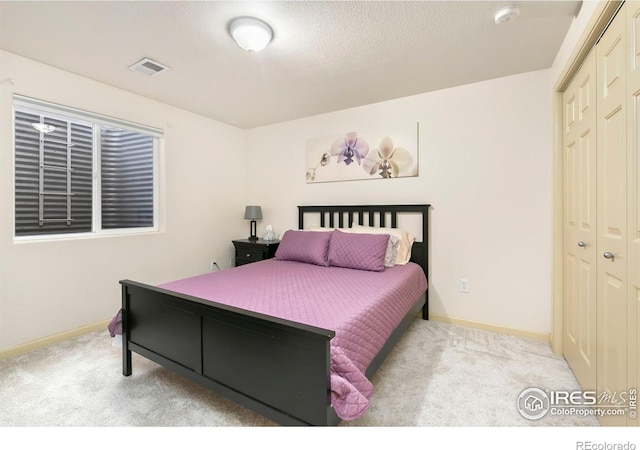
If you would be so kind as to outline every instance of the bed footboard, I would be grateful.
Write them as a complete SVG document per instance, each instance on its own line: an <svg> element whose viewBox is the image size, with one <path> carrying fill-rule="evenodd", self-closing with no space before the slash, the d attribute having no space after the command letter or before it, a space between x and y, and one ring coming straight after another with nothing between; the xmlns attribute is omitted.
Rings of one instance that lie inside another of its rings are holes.
<svg viewBox="0 0 640 450"><path fill-rule="evenodd" d="M286 425L334 425L337 418L330 404L330 341L336 334L332 331L305 325L208 301L128 280L120 281L122 286L123 348L123 373L126 377L132 374L131 352L135 352L188 378L278 423Z"/></svg>

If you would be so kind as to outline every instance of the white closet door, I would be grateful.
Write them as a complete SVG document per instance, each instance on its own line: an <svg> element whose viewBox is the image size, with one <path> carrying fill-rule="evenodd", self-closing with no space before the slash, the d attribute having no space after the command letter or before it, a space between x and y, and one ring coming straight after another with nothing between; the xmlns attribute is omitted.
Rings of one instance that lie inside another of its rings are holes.
<svg viewBox="0 0 640 450"><path fill-rule="evenodd" d="M626 86L627 80L625 14L619 12L613 20L597 46L598 105L597 198L598 217L597 230L598 275L597 280L597 310L598 314L597 329L597 392L607 392L612 395L627 391L627 282L627 245L626 241L627 227L627 168L626 164L627 150L627 105ZM626 425L626 416L608 416L601 419L602 425Z"/></svg>
<svg viewBox="0 0 640 450"><path fill-rule="evenodd" d="M563 129L564 187L564 237L565 285L563 351L567 361L583 389L596 390L596 264L597 260L596 245L596 129L596 56L594 48L563 95L564 111Z"/></svg>
<svg viewBox="0 0 640 450"><path fill-rule="evenodd" d="M628 226L627 247L627 253L628 315L628 351L629 355L628 382L629 388L637 390L640 386L640 328L638 324L640 320L640 2L627 4L628 47L629 65L630 70L627 81L627 91L630 98L628 128L627 179L627 222ZM634 419L630 413L628 419L628 425L639 425L636 409Z"/></svg>

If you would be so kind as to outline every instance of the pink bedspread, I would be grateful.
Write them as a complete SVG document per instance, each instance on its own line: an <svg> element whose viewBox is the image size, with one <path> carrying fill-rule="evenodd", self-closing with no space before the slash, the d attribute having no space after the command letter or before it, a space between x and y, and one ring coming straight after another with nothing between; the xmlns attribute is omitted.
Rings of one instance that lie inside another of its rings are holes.
<svg viewBox="0 0 640 450"><path fill-rule="evenodd" d="M331 391L332 405L341 420L352 420L361 416L368 409L373 387L364 374L368 366L414 303L427 287L427 280L420 266L410 263L404 266L395 266L382 272L373 272L333 267L323 267L309 264L271 259L234 268L162 284L162 288L257 312L335 331L336 335L331 342Z"/></svg>

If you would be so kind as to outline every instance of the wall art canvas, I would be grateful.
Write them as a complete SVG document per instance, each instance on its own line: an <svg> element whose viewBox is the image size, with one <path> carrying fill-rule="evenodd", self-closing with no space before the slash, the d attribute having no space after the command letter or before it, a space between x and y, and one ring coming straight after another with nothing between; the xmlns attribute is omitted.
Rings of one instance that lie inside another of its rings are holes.
<svg viewBox="0 0 640 450"><path fill-rule="evenodd" d="M386 179L418 176L418 144L419 134L417 125L403 130L394 129L374 131L360 130L347 132L326 137L307 140L306 145L306 183L316 183L338 181L372 179Z"/></svg>

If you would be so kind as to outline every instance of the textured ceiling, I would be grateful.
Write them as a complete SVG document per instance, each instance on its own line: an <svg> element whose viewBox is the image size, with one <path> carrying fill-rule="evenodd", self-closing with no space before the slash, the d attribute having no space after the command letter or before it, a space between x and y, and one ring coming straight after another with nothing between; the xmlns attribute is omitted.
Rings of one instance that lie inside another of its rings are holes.
<svg viewBox="0 0 640 450"><path fill-rule="evenodd" d="M255 2L233 1L179 1L22 2L0 1L0 48L71 72L243 128L249 128L484 80L550 67L569 27L581 5L580 1L529 1L525 2L479 1L269 1ZM274 39L264 51L252 55L239 48L228 34L229 21L238 16L255 16L269 23L275 31ZM169 66L171 70L150 79L127 68L145 56ZM516 4L521 12L519 20L496 26L493 18L495 11L509 4Z"/></svg>

